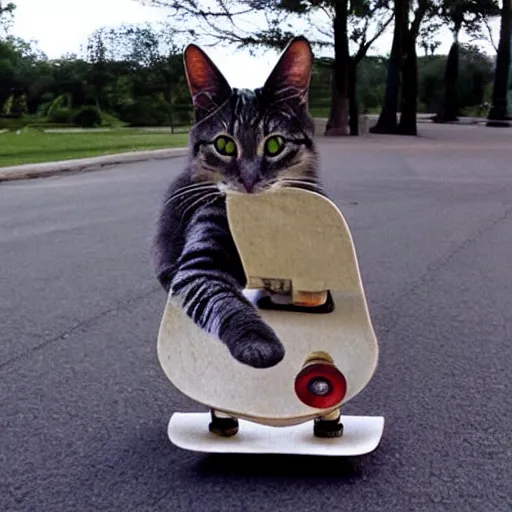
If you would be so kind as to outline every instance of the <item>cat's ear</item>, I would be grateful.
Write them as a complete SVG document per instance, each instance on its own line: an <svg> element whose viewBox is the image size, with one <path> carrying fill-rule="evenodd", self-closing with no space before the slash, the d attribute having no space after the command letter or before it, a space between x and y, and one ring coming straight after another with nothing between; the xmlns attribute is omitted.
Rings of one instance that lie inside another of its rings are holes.
<svg viewBox="0 0 512 512"><path fill-rule="evenodd" d="M310 45L307 39L301 35L292 39L282 53L276 65L269 76L263 88L263 91L268 100L273 103L284 101L294 100L307 106L309 89L311 78L313 59L313 53Z"/></svg>
<svg viewBox="0 0 512 512"><path fill-rule="evenodd" d="M199 47L193 44L189 44L184 51L184 62L186 75L189 89L198 119L203 117L224 103L231 96L232 90L225 78L205 52Z"/></svg>

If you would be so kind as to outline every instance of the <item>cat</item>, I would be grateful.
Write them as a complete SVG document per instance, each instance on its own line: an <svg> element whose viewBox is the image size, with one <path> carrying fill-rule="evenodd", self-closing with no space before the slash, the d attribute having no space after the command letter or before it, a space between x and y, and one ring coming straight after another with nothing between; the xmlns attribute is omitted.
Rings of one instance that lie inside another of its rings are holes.
<svg viewBox="0 0 512 512"><path fill-rule="evenodd" d="M200 327L220 338L235 359L254 368L269 368L279 363L285 355L284 347L271 327L264 322L253 305L243 295L246 279L242 264L228 226L225 202L225 190L232 189L250 194L257 193L272 187L294 186L324 194L317 170L318 155L314 142L314 122L308 111L308 98L313 60L312 48L306 38L298 35L289 42L263 86L254 90L232 88L212 61L200 47L189 43L184 52L184 65L195 114L195 123L190 132L188 164L183 172L169 187L158 221L153 246L153 260L156 276L166 292L177 298L189 317Z"/></svg>

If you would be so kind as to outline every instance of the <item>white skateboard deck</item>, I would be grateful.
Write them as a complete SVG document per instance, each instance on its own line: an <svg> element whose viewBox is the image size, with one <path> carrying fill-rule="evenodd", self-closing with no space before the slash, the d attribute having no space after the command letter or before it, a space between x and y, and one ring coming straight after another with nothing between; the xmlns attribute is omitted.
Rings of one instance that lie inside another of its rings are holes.
<svg viewBox="0 0 512 512"><path fill-rule="evenodd" d="M316 438L313 434L313 423L309 422L287 427L270 427L239 419L239 431L235 436L226 438L210 433L208 429L211 418L210 413L173 413L168 426L168 435L171 442L180 448L191 451L206 453L283 454L294 455L336 456L341 457L358 456L370 453L376 449L382 437L384 425L384 417L356 416L341 416L344 427L343 437L331 439Z"/></svg>

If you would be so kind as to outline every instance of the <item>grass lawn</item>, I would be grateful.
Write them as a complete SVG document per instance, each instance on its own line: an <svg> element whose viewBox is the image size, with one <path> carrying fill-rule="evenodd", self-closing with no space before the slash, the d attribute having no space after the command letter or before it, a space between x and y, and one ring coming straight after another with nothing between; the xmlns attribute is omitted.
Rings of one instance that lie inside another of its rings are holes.
<svg viewBox="0 0 512 512"><path fill-rule="evenodd" d="M31 131L18 134L12 132L6 133L0 133L0 167L33 163L47 162L89 157L143 150L161 149L186 146L188 142L188 133L175 134L150 132L139 130L121 130L106 132L54 133L46 133Z"/></svg>
<svg viewBox="0 0 512 512"><path fill-rule="evenodd" d="M312 107L308 110L310 110L310 115L315 118L328 118L329 116L329 111L330 111L329 107Z"/></svg>

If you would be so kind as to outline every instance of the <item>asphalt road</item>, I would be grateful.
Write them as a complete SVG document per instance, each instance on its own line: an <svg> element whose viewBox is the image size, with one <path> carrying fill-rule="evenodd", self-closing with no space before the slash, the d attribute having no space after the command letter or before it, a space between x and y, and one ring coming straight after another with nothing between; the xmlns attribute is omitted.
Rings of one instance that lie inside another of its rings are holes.
<svg viewBox="0 0 512 512"><path fill-rule="evenodd" d="M321 142L322 168L332 195L345 214L353 232L374 325L381 345L380 367L370 385L345 407L348 414L383 414L387 419L382 443L373 454L357 459L341 460L269 456L209 456L178 450L167 441L166 425L173 410L196 411L196 405L172 389L156 360L156 336L165 298L152 275L147 252L151 226L166 184L183 166L183 159L129 165L88 174L0 185L0 511L6 511L298 511L508 511L512 509L512 340L512 132L473 127L446 127L441 129L421 124L422 138L375 137Z"/></svg>

